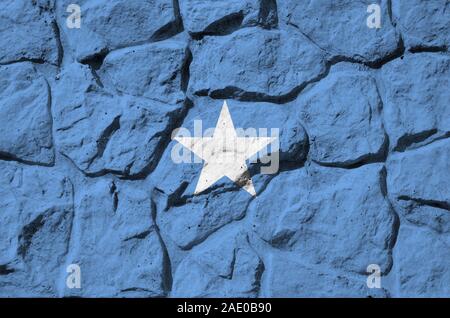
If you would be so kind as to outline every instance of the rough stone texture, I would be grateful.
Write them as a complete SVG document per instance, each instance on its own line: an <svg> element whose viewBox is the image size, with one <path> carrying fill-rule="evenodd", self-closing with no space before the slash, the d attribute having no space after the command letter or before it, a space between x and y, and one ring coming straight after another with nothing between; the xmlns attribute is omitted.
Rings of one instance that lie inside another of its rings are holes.
<svg viewBox="0 0 450 318"><path fill-rule="evenodd" d="M119 92L136 96L146 97L156 99L166 103L176 103L184 99L183 86L183 68L188 58L188 53L186 49L186 44L180 41L163 41L157 43L122 49L111 53L105 59L103 66L101 70L101 74L108 78ZM134 74L131 78L129 74Z"/></svg>
<svg viewBox="0 0 450 318"><path fill-rule="evenodd" d="M446 139L412 151L393 155L389 160L387 164L388 174L388 184L389 192L393 202L397 205L398 209L408 221L418 226L428 226L440 233L450 233L450 193L446 189L450 189L450 180L445 172L450 171L450 163L449 159L450 151L450 142Z"/></svg>
<svg viewBox="0 0 450 318"><path fill-rule="evenodd" d="M184 104L179 103L174 105L166 104L156 100L135 97L128 95L114 95L95 84L95 79L86 67L79 64L72 64L61 75L57 87L63 87L56 93L54 110L55 138L61 152L72 160L80 169L89 174L102 174L108 172L112 172L128 176L138 176L150 169L155 165L161 147L168 138L175 120L181 113Z"/></svg>
<svg viewBox="0 0 450 318"><path fill-rule="evenodd" d="M382 102L375 81L367 72L356 70L350 65L340 65L332 68L328 77L306 94L300 104L301 110L301 118L304 123L309 134L311 144L310 155L313 160L325 165L342 166L350 166L365 161L376 160L383 157L387 140L383 127L382 118ZM348 94L350 90L352 94Z"/></svg>
<svg viewBox="0 0 450 318"><path fill-rule="evenodd" d="M59 276L68 253L74 215L73 198L73 187L70 179L62 174L51 173L47 168L30 167L13 163L0 162L0 195L2 199L0 205L0 297L31 297L58 296Z"/></svg>
<svg viewBox="0 0 450 318"><path fill-rule="evenodd" d="M410 1L392 1L392 6L393 18L398 24L404 38L405 44L409 47L415 49L422 49L427 47L442 48L449 47L450 43L450 35L448 31L450 27L450 17L448 13L450 9L450 2L446 0L423 1L419 0L414 0Z"/></svg>
<svg viewBox="0 0 450 318"><path fill-rule="evenodd" d="M124 0L76 1L81 7L81 29L69 29L66 23L69 0L21 0L0 2L0 297L435 297L450 297L450 178L449 35L449 1L287 0ZM225 98L239 135L275 136L273 129L279 129L279 165L275 164L277 146L261 152L247 162L256 192L253 197L225 177L200 194L194 194L203 162L172 139L185 128L192 135L202 119L202 133L216 125ZM381 29L367 28L368 4L381 4ZM81 267L81 289L69 288L67 267L73 263ZM369 288L367 267L374 263L381 269L381 288ZM274 163L277 173L265 174Z"/></svg>
<svg viewBox="0 0 450 318"><path fill-rule="evenodd" d="M239 190L234 184L227 180L222 180L217 183L212 190L201 195L193 195L196 179L187 190L188 194L184 194L185 188L188 184L187 181L182 181L178 188L171 192L162 192L164 191L156 187L154 199L160 202L157 211L157 221L163 232L167 234L174 243L183 250L187 250L200 243L205 240L208 236L229 223L242 219L245 215L248 206L252 200L248 193ZM253 183L257 192L260 193L267 183L269 177L253 178ZM201 172L198 168L196 176Z"/></svg>
<svg viewBox="0 0 450 318"><path fill-rule="evenodd" d="M397 50L399 40L395 29L390 22L388 0L382 0L343 0L338 2L326 0L308 0L304 1L280 1L281 21L295 29L291 32L297 32L305 35L320 48L335 58L342 58L369 63L376 63L385 59ZM381 20L382 28L369 29L366 23L368 15L367 7L372 4L379 4L382 10Z"/></svg>
<svg viewBox="0 0 450 318"><path fill-rule="evenodd" d="M430 297L437 297L448 296L450 289L448 282L450 281L450 274L448 270L448 263L445 256L450 254L450 237L448 233L439 235L425 227L413 227L405 226L401 228L398 238L399 240L395 258L399 260L398 269L398 279L400 290L400 296L405 297L420 297L425 294ZM414 253L410 253L413 249Z"/></svg>
<svg viewBox="0 0 450 318"><path fill-rule="evenodd" d="M272 0L213 0L180 0L180 9L185 28L192 36L217 35L221 35L229 33L239 28L258 25L268 28L277 27L277 19L276 2Z"/></svg>
<svg viewBox="0 0 450 318"><path fill-rule="evenodd" d="M364 273L368 264L378 264L383 271L388 271L392 261L390 255L394 239L393 232L395 217L388 202L384 196L382 187L383 167L379 164L373 164L349 171L342 169L319 168L314 166L283 173L273 179L262 195L254 200L248 209L252 219L252 227L261 238L273 246L282 250L295 251L297 256L314 264L328 265L339 269L357 273ZM275 193L279 200L272 199ZM352 184L359 184L353 188ZM289 193L283 190L290 189ZM368 250L367 245L372 246Z"/></svg>
<svg viewBox="0 0 450 318"><path fill-rule="evenodd" d="M49 0L37 0L33 1L27 0L19 0L15 1L2 1L0 4L0 47L2 48L0 52L0 64L27 60L41 62L43 61L55 64L58 62L58 43L55 37L54 22L51 12L53 8L53 1Z"/></svg>
<svg viewBox="0 0 450 318"><path fill-rule="evenodd" d="M76 3L81 7L82 21L83 26L79 29L63 29L70 47L78 61L84 61L118 48L136 45L165 38L176 32L179 22L172 0L101 0L97 1L81 0ZM66 12L66 7L74 1L68 0L58 1L58 17L61 25L65 25L66 20L70 14Z"/></svg>
<svg viewBox="0 0 450 318"><path fill-rule="evenodd" d="M408 55L401 59L396 60L384 66L382 72L385 95L385 110L384 114L387 131L390 137L392 147L396 150L402 151L411 146L450 135L450 108L447 103L450 99L450 92L448 88L450 84L450 57L446 54L423 53L423 54Z"/></svg>
<svg viewBox="0 0 450 318"><path fill-rule="evenodd" d="M353 275L346 272L339 272L326 267L322 267L317 264L305 264L300 261L298 256L294 254L273 253L269 256L267 274L268 287L267 292L263 297L290 297L294 298L341 297L385 297L390 295L383 289L368 289L366 285L366 277L361 275Z"/></svg>
<svg viewBox="0 0 450 318"><path fill-rule="evenodd" d="M254 297L258 295L260 278L263 271L263 263L249 244L247 234L238 229L234 229L225 233L219 232L199 247L194 249L191 254L184 259L179 266L174 276L173 293L173 297Z"/></svg>
<svg viewBox="0 0 450 318"><path fill-rule="evenodd" d="M49 92L49 87L45 78L37 73L33 65L28 62L24 62L15 64L0 66L0 133L2 137L0 140L0 156L10 158L26 162L45 165L49 165L53 163L54 157L51 116L49 110L50 99Z"/></svg>
<svg viewBox="0 0 450 318"><path fill-rule="evenodd" d="M193 48L193 61L190 69L196 69L196 73L191 73L189 88L193 93L201 95L206 94L219 98L239 97L243 99L254 99L263 98L275 100L277 96L287 95L297 88L315 79L325 72L325 63L322 52L304 37L276 30L272 31L255 28L245 28L225 37L216 37L208 36L197 42Z"/></svg>
<svg viewBox="0 0 450 318"><path fill-rule="evenodd" d="M101 180L82 189L75 204L76 214L76 232L74 236L78 238L78 242L74 242L68 262L77 264L84 269L83 281L86 286L77 292L66 288L67 295L93 297L99 294L109 297L119 296L124 297L152 297L165 295L164 276L164 252L151 213L151 204L148 191L135 187L112 181ZM97 266L102 263L101 269Z"/></svg>

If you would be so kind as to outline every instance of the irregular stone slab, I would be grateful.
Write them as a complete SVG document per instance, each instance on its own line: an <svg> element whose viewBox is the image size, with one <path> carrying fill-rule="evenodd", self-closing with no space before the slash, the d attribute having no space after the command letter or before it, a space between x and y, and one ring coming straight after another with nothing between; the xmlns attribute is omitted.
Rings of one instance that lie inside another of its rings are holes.
<svg viewBox="0 0 450 318"><path fill-rule="evenodd" d="M448 13L450 9L450 2L443 0L427 1L413 0L411 1L392 1L392 7L393 15L401 31L406 46L412 48L441 47L450 47L450 17Z"/></svg>
<svg viewBox="0 0 450 318"><path fill-rule="evenodd" d="M369 74L350 65L345 64L333 67L327 77L321 81L300 100L300 117L309 135L311 146L310 153L313 160L325 165L345 167L362 162L379 160L384 157L387 144L387 140L382 121L382 102L375 81Z"/></svg>
<svg viewBox="0 0 450 318"><path fill-rule="evenodd" d="M173 283L172 297L257 297L260 286L260 281L263 270L263 263L249 244L247 234L241 231L237 228L226 229L209 239L200 246L196 247L180 264L177 269L174 276Z"/></svg>
<svg viewBox="0 0 450 318"><path fill-rule="evenodd" d="M52 125L50 111L50 92L49 87L44 77L38 74L32 64L28 62L0 66L0 156L24 162L45 165L52 165L54 160L54 154L52 136Z"/></svg>
<svg viewBox="0 0 450 318"><path fill-rule="evenodd" d="M193 195L197 180L190 184L184 182L180 184L176 183L172 183L172 187L176 188L174 192L165 192L159 188L155 188L153 200L157 203L157 222L160 229L180 248L184 250L188 250L204 241L208 236L229 223L242 219L245 215L248 206L253 199L251 195L227 179L223 178L210 189L199 195ZM267 175L262 176L258 175L252 179L257 195L263 190L269 178ZM197 171L196 178L200 175L202 165L200 164ZM162 181L162 179L154 178L152 173L152 179ZM165 185L170 182L164 182Z"/></svg>
<svg viewBox="0 0 450 318"><path fill-rule="evenodd" d="M447 234L439 234L424 227L411 227L401 225L400 231L395 250L395 264L398 271L399 291L399 297L450 297L450 270L447 256L450 255L450 236Z"/></svg>
<svg viewBox="0 0 450 318"><path fill-rule="evenodd" d="M145 98L139 98L126 95L113 95L95 85L95 81L88 68L74 63L61 74L55 99L54 121L55 125L55 140L61 152L68 157L82 170L87 174L97 175L112 172L126 176L142 176L148 173L159 159L161 148L170 136L174 123L181 114L183 104L170 105Z"/></svg>
<svg viewBox="0 0 450 318"><path fill-rule="evenodd" d="M364 274L369 264L378 264L384 272L391 268L391 250L395 237L394 229L395 218L388 201L384 197L380 183L384 170L382 164L373 164L354 169L324 168L313 166L282 173L273 179L262 194L251 203L248 212L251 217L252 228L262 239L278 249L295 252L298 257L311 264L326 264L338 269Z"/></svg>
<svg viewBox="0 0 450 318"><path fill-rule="evenodd" d="M227 36L219 37L205 37L193 45L193 61L190 67L191 78L189 84L190 91L198 95L210 95L217 98L232 98L248 100L258 100L279 101L281 96L289 94L325 73L326 69L323 52L301 35L293 36L284 32L264 30L257 28L246 28Z"/></svg>
<svg viewBox="0 0 450 318"><path fill-rule="evenodd" d="M265 265L265 273L267 281L266 289L263 297L299 297L306 298L329 297L388 297L389 293L384 288L378 289L369 289L366 284L367 280L367 275L356 275L345 272L341 272L327 266L322 266L319 264L303 264L296 253L274 253L269 256L269 260Z"/></svg>
<svg viewBox="0 0 450 318"><path fill-rule="evenodd" d="M101 69L100 74L102 78L107 77L118 91L126 94L151 98L165 102L176 103L184 100L183 81L185 80L183 72L187 62L189 55L187 51L186 44L180 41L163 41L156 43L118 50L108 54Z"/></svg>
<svg viewBox="0 0 450 318"><path fill-rule="evenodd" d="M448 89L450 85L450 59L447 55L432 53L406 55L403 59L397 59L383 67L382 72L385 108L384 115L386 128L390 138L390 142L394 150L401 151L428 142L446 135L450 135L450 108L448 104L450 93Z"/></svg>
<svg viewBox="0 0 450 318"><path fill-rule="evenodd" d="M387 177L388 189L391 199L397 210L409 221L418 226L422 226L426 225L439 232L450 233L450 164L449 160L450 154L450 139L438 141L424 147L391 156L387 163Z"/></svg>
<svg viewBox="0 0 450 318"><path fill-rule="evenodd" d="M53 28L53 19L49 13L52 7L48 2L40 0L36 1L22 0L15 1L2 1L0 4L0 47L2 48L0 52L0 64L26 60L41 61L58 64L58 54L57 43Z"/></svg>
<svg viewBox="0 0 450 318"><path fill-rule="evenodd" d="M76 216L77 227L75 235L77 241L73 244L69 262L80 266L82 277L82 289L65 289L65 294L69 296L98 297L152 297L165 295L164 276L164 253L151 216L151 203L148 191L132 184L123 182L100 179L79 189L80 193L76 201Z"/></svg>
<svg viewBox="0 0 450 318"><path fill-rule="evenodd" d="M59 22L78 61L83 61L108 51L161 39L172 33L176 32L179 23L175 14L175 9L171 0L103 0L99 1L81 0L77 2L81 9L81 28L69 29L66 24L66 19L71 15L65 11L72 0L63 0L58 7L58 14Z"/></svg>
<svg viewBox="0 0 450 318"><path fill-rule="evenodd" d="M213 1L207 0L180 0L180 10L185 28L192 36L213 35L218 35L230 33L235 30L243 27L260 25L267 28L273 27L277 26L277 22L276 2L272 0L217 0Z"/></svg>
<svg viewBox="0 0 450 318"><path fill-rule="evenodd" d="M68 252L73 220L73 193L72 184L68 178L48 169L19 165L14 163L0 162L0 208L1 212L0 217L0 293L1 297L54 297L59 295L58 287L60 283L58 279L61 272L65 270L64 261Z"/></svg>
<svg viewBox="0 0 450 318"><path fill-rule="evenodd" d="M283 1L279 3L283 17L279 18L294 28L291 32L297 31L305 35L319 47L329 53L333 58L348 58L362 62L375 64L387 58L397 51L399 40L395 30L390 21L388 10L388 0L364 0L360 1L346 0L337 2L326 0L308 0L306 1ZM374 4L381 5L381 28L368 28L366 19L371 15L367 12L368 6Z"/></svg>

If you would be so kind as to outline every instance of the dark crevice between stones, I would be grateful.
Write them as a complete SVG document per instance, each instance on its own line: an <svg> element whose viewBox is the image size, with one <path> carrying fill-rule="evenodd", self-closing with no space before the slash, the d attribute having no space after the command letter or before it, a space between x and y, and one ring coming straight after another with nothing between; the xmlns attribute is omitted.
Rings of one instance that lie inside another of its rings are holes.
<svg viewBox="0 0 450 318"><path fill-rule="evenodd" d="M165 209L166 212L171 207L175 207L184 205L186 202L186 198L182 196L186 189L189 185L189 182L185 181L183 181L177 189L172 193L167 196L167 203ZM156 190L161 192L164 193L163 191L157 188L155 188Z"/></svg>
<svg viewBox="0 0 450 318"><path fill-rule="evenodd" d="M104 88L104 85L100 77L95 69L91 66L89 68L94 79L96 83L100 88Z"/></svg>
<svg viewBox="0 0 450 318"><path fill-rule="evenodd" d="M0 275L8 275L15 272L15 269L11 268L7 265L0 265Z"/></svg>
<svg viewBox="0 0 450 318"><path fill-rule="evenodd" d="M417 46L409 48L409 52L414 53L424 53L428 52L433 53L437 53L441 52L444 53L448 52L448 47L444 45L442 46L427 46L423 45L425 46Z"/></svg>
<svg viewBox="0 0 450 318"><path fill-rule="evenodd" d="M37 64L44 64L47 62L42 58L29 58L23 57L16 60L9 61L0 63L0 66L4 66L13 64L25 62L29 62Z"/></svg>
<svg viewBox="0 0 450 318"><path fill-rule="evenodd" d="M45 80L47 87L47 95L48 93L47 105L48 119L50 123L50 125L51 145L47 148L52 150L52 158L51 162L48 163L48 166L54 166L55 164L55 154L54 145L53 126L54 126L53 121L52 109L53 99L51 87L48 81L45 78Z"/></svg>
<svg viewBox="0 0 450 318"><path fill-rule="evenodd" d="M117 193L117 188L114 181L113 181L110 188L110 194L112 195L113 205L113 210L116 211L117 211L118 206L119 202L118 191Z"/></svg>
<svg viewBox="0 0 450 318"><path fill-rule="evenodd" d="M150 38L150 42L156 42L166 40L173 37L178 34L183 32L184 28L180 11L178 0L173 0L172 3L174 10L174 14L175 20L163 26L155 32Z"/></svg>
<svg viewBox="0 0 450 318"><path fill-rule="evenodd" d="M392 0L387 0L387 11L390 22L394 28L395 28L397 24L395 20L394 19L392 7Z"/></svg>
<svg viewBox="0 0 450 318"><path fill-rule="evenodd" d="M208 96L214 99L235 99L240 101L249 102L268 102L276 104L284 104L292 101L296 99L301 92L307 85L317 82L326 77L329 71L327 69L324 73L312 80L308 81L301 85L296 87L286 94L280 95L268 95L263 93L255 92L251 92L245 91L240 88L233 86L228 86L223 89L210 91L206 90L197 91L194 95L201 96Z"/></svg>
<svg viewBox="0 0 450 318"><path fill-rule="evenodd" d="M52 23L52 28L55 35L56 42L58 55L57 60L57 66L60 67L61 67L64 56L64 52L62 43L60 29L56 20L53 20Z"/></svg>
<svg viewBox="0 0 450 318"><path fill-rule="evenodd" d="M276 0L260 0L260 5L258 17L258 22L260 26L266 29L268 29L277 28L278 26L279 19L278 18L278 10Z"/></svg>
<svg viewBox="0 0 450 318"><path fill-rule="evenodd" d="M278 173L286 172L296 170L305 167L306 159L306 158L299 161L281 161L279 164L279 168Z"/></svg>
<svg viewBox="0 0 450 318"><path fill-rule="evenodd" d="M230 264L230 273L224 275L224 274L219 273L218 276L224 279L228 280L232 280L233 278L234 273L235 269L236 261L237 257L236 253L237 254L236 250L234 247L232 258Z"/></svg>
<svg viewBox="0 0 450 318"><path fill-rule="evenodd" d="M291 102L295 100L305 88L326 78L329 74L332 66L342 62L361 64L373 69L379 69L384 65L404 55L405 49L402 37L399 37L399 42L396 50L384 57L372 62L363 61L353 58L342 56L335 56L327 61L325 70L314 78L301 84L285 94L275 96L257 92L250 92L234 86L228 86L222 89L212 91L207 89L197 91L193 94L197 96L208 96L214 99L234 99L247 102L268 102L276 104L283 104Z"/></svg>
<svg viewBox="0 0 450 318"><path fill-rule="evenodd" d="M109 51L110 50L104 49L97 53L87 57L80 61L81 64L88 65L92 75L94 78L96 82L96 84L102 88L104 87L103 83L100 77L97 72L102 66L107 55L108 55Z"/></svg>
<svg viewBox="0 0 450 318"><path fill-rule="evenodd" d="M182 17L180 9L179 0L173 0L174 13L177 26L179 33L183 32L184 30L184 26Z"/></svg>
<svg viewBox="0 0 450 318"><path fill-rule="evenodd" d="M204 31L200 32L190 32L190 36L195 40L200 40L206 36L223 36L228 35L236 31L241 28L244 17L244 12L240 11L225 16L222 18L212 23L206 27Z"/></svg>
<svg viewBox="0 0 450 318"><path fill-rule="evenodd" d="M87 169L93 164L95 160L102 157L108 143L111 138L115 132L117 132L120 128L120 117L122 116L118 115L120 116L116 116L109 126L106 127L97 141L97 152L91 159L88 164Z"/></svg>
<svg viewBox="0 0 450 318"><path fill-rule="evenodd" d="M388 195L387 178L387 170L384 166L380 173L380 189L384 198L388 202L390 211L393 217L393 221L391 231L391 235L386 243L387 247L389 250L389 256L391 260L388 267L386 269L381 275L387 275L392 269L394 265L394 261L393 250L397 242L399 234L401 221L400 222L400 217L390 200Z"/></svg>
<svg viewBox="0 0 450 318"><path fill-rule="evenodd" d="M190 48L186 48L186 57L183 63L181 73L181 90L186 93L189 84L190 74L190 66L192 62L193 58Z"/></svg>
<svg viewBox="0 0 450 318"><path fill-rule="evenodd" d="M431 207L441 209L448 211L450 211L450 205L448 202L435 200L417 198L413 198L409 196L405 195L400 195L402 196L398 196L398 200L407 201L411 201L417 203L418 205Z"/></svg>
<svg viewBox="0 0 450 318"><path fill-rule="evenodd" d="M169 23L158 30L151 36L150 41L151 43L166 40L173 37L178 34L182 32L183 32L183 27L181 23L181 21L177 20L174 21Z"/></svg>
<svg viewBox="0 0 450 318"><path fill-rule="evenodd" d="M152 290L140 287L129 287L131 288L122 289L121 288L120 293L133 292L153 292Z"/></svg>
<svg viewBox="0 0 450 318"><path fill-rule="evenodd" d="M32 241L33 236L42 228L45 223L45 219L43 214L40 214L32 221L28 224L24 226L18 238L19 242L18 253L18 255L22 257L22 259L25 259L27 253Z"/></svg>
<svg viewBox="0 0 450 318"><path fill-rule="evenodd" d="M278 249L286 251L289 250L289 247L291 240L294 241L295 231L290 230L286 229L287 230L280 231L272 237L271 236L270 240L263 239L263 241L269 244L269 245Z"/></svg>
<svg viewBox="0 0 450 318"><path fill-rule="evenodd" d="M385 56L384 56L373 61L367 61L361 56L357 57L353 57L343 56L339 55L332 57L331 61L330 61L332 65L342 62L347 62L356 64L360 64L368 67L372 69L380 69L386 64L396 59L400 58L404 55L405 51L405 47L403 39L400 34L397 46L397 48L393 51Z"/></svg>
<svg viewBox="0 0 450 318"><path fill-rule="evenodd" d="M124 239L124 241L128 241L136 239L141 240L146 238L152 232L151 230L147 230L132 236Z"/></svg>
<svg viewBox="0 0 450 318"><path fill-rule="evenodd" d="M354 169L359 168L365 165L377 163L382 163L386 162L389 150L389 138L385 132L385 136L383 144L378 153L366 154L356 159L343 162L324 163L316 160L312 159L313 162L321 166L326 167L335 168L350 169Z"/></svg>
<svg viewBox="0 0 450 318"><path fill-rule="evenodd" d="M151 217L153 221L156 233L162 249L163 251L163 289L168 296L172 290L173 283L172 268L171 260L168 251L167 247L160 233L159 225L158 227L157 222L157 206L152 196L151 201Z"/></svg>
<svg viewBox="0 0 450 318"><path fill-rule="evenodd" d="M113 195L113 207L114 211L117 211L118 203L119 203L118 194L116 191Z"/></svg>
<svg viewBox="0 0 450 318"><path fill-rule="evenodd" d="M407 134L398 139L397 145L396 145L393 150L399 152L403 152L415 144L418 144L425 141L426 140L430 137L434 135L438 132L437 129L433 129L429 130L414 134Z"/></svg>
<svg viewBox="0 0 450 318"><path fill-rule="evenodd" d="M152 43L164 41L170 39L183 32L184 28L182 23L181 18L176 18L175 20L168 23L157 30L148 38L143 40L116 46L110 50L106 50L106 54L122 49L135 47ZM99 54L104 54L102 53L96 53Z"/></svg>
<svg viewBox="0 0 450 318"><path fill-rule="evenodd" d="M221 183L220 185L216 184L211 186L200 193L196 194L191 194L183 195L184 192L189 184L188 182L183 182L181 186L174 192L170 194L167 202L166 211L173 207L180 207L190 203L194 197L199 197L206 196L214 192L214 195L217 195L229 192L237 191L241 188L234 183L224 187Z"/></svg>
<svg viewBox="0 0 450 318"><path fill-rule="evenodd" d="M190 99L186 98L183 108L170 114L169 115L169 124L165 130L155 135L155 137L160 137L158 144L152 158L147 166L145 167L139 172L135 174L130 174L126 171L125 173L106 170L100 172L100 176L108 173L118 174L121 179L132 180L141 180L146 178L156 167L159 163L164 152L168 146L171 141L171 135L173 130L180 127L186 116L189 109L194 105Z"/></svg>
<svg viewBox="0 0 450 318"><path fill-rule="evenodd" d="M31 161L22 159L13 154L7 152L1 151L0 152L0 160L7 161L13 161L24 164L28 165L37 166L48 167L52 167L54 166L54 162L50 163L44 163Z"/></svg>
<svg viewBox="0 0 450 318"><path fill-rule="evenodd" d="M92 55L88 56L81 60L80 61L81 64L88 65L94 70L97 71L101 68L105 59L109 52L109 50L107 49L102 49L101 51Z"/></svg>
<svg viewBox="0 0 450 318"><path fill-rule="evenodd" d="M303 155L300 159L295 161L289 160L281 160L279 164L279 168L278 173L296 170L305 167L306 162L309 160L310 152L310 137L308 133L305 128L304 128L305 134L305 139L304 144ZM302 125L302 128L306 126Z"/></svg>

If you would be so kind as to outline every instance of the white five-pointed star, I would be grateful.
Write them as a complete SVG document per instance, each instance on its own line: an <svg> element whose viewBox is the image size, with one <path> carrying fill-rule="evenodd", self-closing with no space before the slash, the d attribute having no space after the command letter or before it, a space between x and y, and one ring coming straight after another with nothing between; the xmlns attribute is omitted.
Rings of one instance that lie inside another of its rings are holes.
<svg viewBox="0 0 450 318"><path fill-rule="evenodd" d="M205 161L194 193L198 194L207 189L221 178L225 176L242 187L249 193L255 197L256 193L249 173L247 169L246 160L274 141L277 137L238 137L225 100L219 118L212 137L175 137L174 139Z"/></svg>

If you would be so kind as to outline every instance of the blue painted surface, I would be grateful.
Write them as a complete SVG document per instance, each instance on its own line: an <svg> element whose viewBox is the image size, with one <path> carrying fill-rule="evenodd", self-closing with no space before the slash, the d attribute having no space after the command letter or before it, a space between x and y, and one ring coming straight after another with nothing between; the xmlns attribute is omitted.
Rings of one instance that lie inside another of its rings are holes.
<svg viewBox="0 0 450 318"><path fill-rule="evenodd" d="M450 55L450 2L446 0L340 1L234 0L114 0L20 0L0 2L0 297L450 297ZM260 162L248 164L257 195L253 197L225 177L200 195L193 195L202 167L202 162L175 163L173 151L184 151L170 138L175 128L184 127L194 134L195 120L202 120L203 129L215 127L224 99L228 104L236 128L279 128L279 172L263 174ZM380 5L380 28L368 28L369 4ZM66 10L71 3L80 5L81 28L69 28L75 12Z"/></svg>

